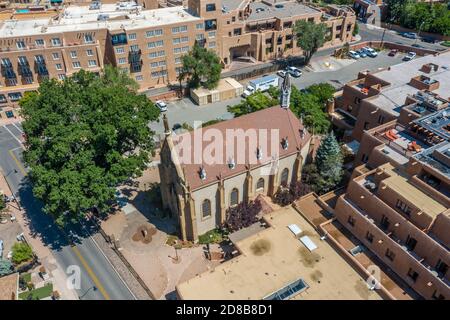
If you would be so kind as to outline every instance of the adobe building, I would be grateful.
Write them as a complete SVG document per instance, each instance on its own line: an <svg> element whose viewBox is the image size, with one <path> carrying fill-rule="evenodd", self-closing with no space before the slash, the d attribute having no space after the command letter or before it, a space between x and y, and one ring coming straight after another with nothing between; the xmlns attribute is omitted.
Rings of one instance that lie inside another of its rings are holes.
<svg viewBox="0 0 450 320"><path fill-rule="evenodd" d="M448 63L450 59L450 50L441 54L429 55L373 72L359 72L357 79L346 84L342 90L342 94L336 97L334 107L329 109L333 124L346 131L345 136L347 141L355 140L357 146L361 141L364 132L397 119L401 124L405 125L427 113L433 112L445 108L450 97L450 69Z"/></svg>
<svg viewBox="0 0 450 320"><path fill-rule="evenodd" d="M239 254L229 260L224 262L212 269L198 275L177 285L176 290L178 297L183 300L347 300L379 300L385 297L380 294L380 290L372 289L361 275L326 241L322 240L320 235L302 215L291 206L288 206L263 216L266 227L245 237L237 237L231 241Z"/></svg>
<svg viewBox="0 0 450 320"><path fill-rule="evenodd" d="M328 30L325 46L335 46L351 40L355 19L352 9L345 6L329 6L324 8L290 1L280 3L267 0L254 2L246 0L188 0L187 7L179 6L154 9L150 2L93 2L89 4L77 3L63 7L55 6L38 10L31 8L7 10L0 15L0 61L1 65L0 88L0 107L2 116L13 116L14 108L25 92L36 90L45 78L63 79L82 69L100 73L105 64L117 66L138 82L141 91L178 83L177 76L181 70L181 57L189 51L196 42L218 54L224 67L229 67L234 60L243 57L257 61L265 61L277 58L303 54L294 41L292 26L298 19L326 23Z"/></svg>
<svg viewBox="0 0 450 320"><path fill-rule="evenodd" d="M227 208L252 200L260 194L272 196L281 185L288 186L291 182L300 180L302 168L314 148L311 135L289 108L290 84L288 75L282 85L281 105L265 109L199 129L177 136L172 134L169 128L168 120L164 116L165 136L161 149L161 163L159 167L163 206L179 219L182 239L196 241L199 236L225 223ZM218 155L213 161L207 159L211 154Z"/></svg>
<svg viewBox="0 0 450 320"><path fill-rule="evenodd" d="M448 232L450 225L450 165L449 142L444 142L411 158L408 164L396 168L389 163L384 164L375 169L371 170L364 165L356 168L345 194L339 197L334 212L336 218L347 229L410 287L425 299L450 299L450 276L448 269L450 262L450 238Z"/></svg>

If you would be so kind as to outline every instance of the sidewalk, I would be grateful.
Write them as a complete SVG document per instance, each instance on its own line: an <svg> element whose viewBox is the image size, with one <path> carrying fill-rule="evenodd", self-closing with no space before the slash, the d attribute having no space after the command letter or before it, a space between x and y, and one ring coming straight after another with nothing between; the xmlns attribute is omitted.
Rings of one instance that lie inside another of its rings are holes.
<svg viewBox="0 0 450 320"><path fill-rule="evenodd" d="M0 118L0 126L2 126L14 123L19 123L23 121L23 119L19 116L12 118Z"/></svg>
<svg viewBox="0 0 450 320"><path fill-rule="evenodd" d="M66 283L66 276L64 272L57 263L50 250L50 249L43 244L41 238L37 236L32 236L30 229L25 217L25 212L18 207L16 202L8 203L9 213L16 218L16 223L18 223L22 229L24 236L33 249L33 252L38 256L39 260L49 273L55 290L59 292L62 300L78 300L78 296L75 291L67 288ZM0 188L6 196L11 196L12 193L2 173L0 175Z"/></svg>

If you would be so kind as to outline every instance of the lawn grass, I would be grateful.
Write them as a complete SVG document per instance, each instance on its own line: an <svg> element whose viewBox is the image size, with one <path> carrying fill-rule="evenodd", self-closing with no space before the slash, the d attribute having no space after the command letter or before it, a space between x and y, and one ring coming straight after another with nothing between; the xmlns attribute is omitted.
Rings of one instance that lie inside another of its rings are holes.
<svg viewBox="0 0 450 320"><path fill-rule="evenodd" d="M24 281L27 283L31 282L31 273L25 273L20 276L24 279Z"/></svg>
<svg viewBox="0 0 450 320"><path fill-rule="evenodd" d="M54 284L50 283L40 288L25 292L20 293L19 295L19 299L23 300L27 300L30 295L33 297L33 301L35 299L42 299L51 296L53 291L53 285Z"/></svg>

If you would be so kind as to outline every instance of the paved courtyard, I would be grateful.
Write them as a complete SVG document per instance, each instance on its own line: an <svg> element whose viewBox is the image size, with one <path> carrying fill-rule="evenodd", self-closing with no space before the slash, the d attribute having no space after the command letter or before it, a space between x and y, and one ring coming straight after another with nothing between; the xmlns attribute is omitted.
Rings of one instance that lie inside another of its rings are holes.
<svg viewBox="0 0 450 320"><path fill-rule="evenodd" d="M211 261L205 258L204 249L202 245L185 244L190 248L183 248L176 251L174 247L166 244L169 235L177 233L177 222L169 217L165 217L162 210L152 206L149 195L146 191L151 183L159 182L158 169L154 167L145 171L143 176L120 189L124 196L128 198L129 203L102 223L102 229L116 240L116 244L121 252L150 289L156 299L174 299L175 286L180 282L206 271L219 263L218 261ZM218 245L211 245L211 252L217 252L221 250Z"/></svg>

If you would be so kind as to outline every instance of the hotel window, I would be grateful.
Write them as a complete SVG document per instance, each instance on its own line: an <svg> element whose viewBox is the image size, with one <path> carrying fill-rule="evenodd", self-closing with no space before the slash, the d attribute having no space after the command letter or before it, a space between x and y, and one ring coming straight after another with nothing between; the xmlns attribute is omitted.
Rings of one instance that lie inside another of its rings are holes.
<svg viewBox="0 0 450 320"><path fill-rule="evenodd" d="M174 48L173 51L174 49L174 54L178 54L181 53L181 48Z"/></svg>
<svg viewBox="0 0 450 320"><path fill-rule="evenodd" d="M355 220L353 216L349 216L347 221L349 225L354 226L355 224Z"/></svg>
<svg viewBox="0 0 450 320"><path fill-rule="evenodd" d="M366 234L366 238L368 242L372 243L374 239L374 235L368 231Z"/></svg>
<svg viewBox="0 0 450 320"><path fill-rule="evenodd" d="M217 21L216 19L212 19L210 20L206 20L205 23L205 29L206 31L211 30L216 30L217 28Z"/></svg>
<svg viewBox="0 0 450 320"><path fill-rule="evenodd" d="M206 4L206 12L211 12L216 10L216 7L214 3L210 4Z"/></svg>
<svg viewBox="0 0 450 320"><path fill-rule="evenodd" d="M216 42L214 40L213 42L209 42L208 47L210 48L214 48L216 46Z"/></svg>
<svg viewBox="0 0 450 320"><path fill-rule="evenodd" d="M230 206L234 206L238 204L239 197L239 193L237 188L235 188L231 191L230 198Z"/></svg>
<svg viewBox="0 0 450 320"><path fill-rule="evenodd" d="M196 36L196 40L200 40L199 41L204 39L204 34L197 34Z"/></svg>
<svg viewBox="0 0 450 320"><path fill-rule="evenodd" d="M161 36L163 34L163 30L161 29L158 29L154 30L154 35L157 36Z"/></svg>
<svg viewBox="0 0 450 320"><path fill-rule="evenodd" d="M367 163L368 161L368 156L365 154L363 154L361 160L363 163Z"/></svg>
<svg viewBox="0 0 450 320"><path fill-rule="evenodd" d="M62 70L62 65L58 63L58 64L55 65L57 71L58 70Z"/></svg>
<svg viewBox="0 0 450 320"><path fill-rule="evenodd" d="M7 101L6 96L4 94L0 94L0 103L6 103Z"/></svg>
<svg viewBox="0 0 450 320"><path fill-rule="evenodd" d="M96 60L89 60L88 62L88 66L91 67L96 67L97 65L97 64Z"/></svg>
<svg viewBox="0 0 450 320"><path fill-rule="evenodd" d="M177 33L186 32L187 30L187 26L179 26L177 27L173 27L172 29L172 33L176 34Z"/></svg>
<svg viewBox="0 0 450 320"><path fill-rule="evenodd" d="M403 202L399 199L398 199L396 203L396 208L400 210L402 212L409 216L410 216L412 210L411 209L407 204Z"/></svg>
<svg viewBox="0 0 450 320"><path fill-rule="evenodd" d="M444 296L441 294L439 292L439 295L436 289L433 293L432 298L432 299L437 300L445 300L445 296Z"/></svg>
<svg viewBox="0 0 450 320"><path fill-rule="evenodd" d="M136 40L137 36L136 37L136 33L131 33L133 34L128 34L128 39L131 40Z"/></svg>
<svg viewBox="0 0 450 320"><path fill-rule="evenodd" d="M414 250L417 243L417 240L408 235L407 239L405 243L406 246L410 251Z"/></svg>
<svg viewBox="0 0 450 320"><path fill-rule="evenodd" d="M14 92L16 93L9 93L8 95L11 101L17 101L21 99L22 97L22 93L18 92Z"/></svg>
<svg viewBox="0 0 450 320"><path fill-rule="evenodd" d="M124 47L117 47L115 50L117 54L121 54L125 53L125 51Z"/></svg>
<svg viewBox="0 0 450 320"><path fill-rule="evenodd" d="M60 80L64 80L66 78L65 74L58 74L58 79Z"/></svg>
<svg viewBox="0 0 450 320"><path fill-rule="evenodd" d="M79 61L76 61L72 63L73 67L74 68L78 68L76 69L81 68L81 65Z"/></svg>
<svg viewBox="0 0 450 320"><path fill-rule="evenodd" d="M175 64L181 64L182 62L182 58L181 57L177 57L176 59L175 57Z"/></svg>
<svg viewBox="0 0 450 320"><path fill-rule="evenodd" d="M52 38L51 40L52 46L61 46L61 42L59 38Z"/></svg>
<svg viewBox="0 0 450 320"><path fill-rule="evenodd" d="M77 52L75 51L71 51L70 54L71 58L77 58Z"/></svg>
<svg viewBox="0 0 450 320"><path fill-rule="evenodd" d="M141 64L131 64L131 70L133 73L140 72L141 72L142 68Z"/></svg>
<svg viewBox="0 0 450 320"><path fill-rule="evenodd" d="M436 268L435 268L438 273L441 277L444 277L446 274L448 270L448 265L445 263L440 259L439 260L437 264L436 263Z"/></svg>
<svg viewBox="0 0 450 320"><path fill-rule="evenodd" d="M153 62L150 64L151 68L163 67L166 66L166 62L165 60L161 60L163 61Z"/></svg>
<svg viewBox="0 0 450 320"><path fill-rule="evenodd" d="M126 62L126 58L123 57L118 59L118 64L125 64Z"/></svg>
<svg viewBox="0 0 450 320"><path fill-rule="evenodd" d="M131 51L134 52L138 52L139 50L139 46L137 45L131 45L130 48Z"/></svg>
<svg viewBox="0 0 450 320"><path fill-rule="evenodd" d="M202 204L202 217L205 218L210 217L211 215L211 201L209 199L205 199Z"/></svg>
<svg viewBox="0 0 450 320"><path fill-rule="evenodd" d="M183 68L181 67L177 67L176 69L175 67L176 74L177 76L182 72Z"/></svg>
<svg viewBox="0 0 450 320"><path fill-rule="evenodd" d="M59 53L55 52L51 54L53 55L52 56L53 60L59 60Z"/></svg>
<svg viewBox="0 0 450 320"><path fill-rule="evenodd" d="M232 18L232 22L235 22L236 21L236 17L234 15Z"/></svg>
<svg viewBox="0 0 450 320"><path fill-rule="evenodd" d="M44 46L45 44L44 40L42 39L36 39L35 42L36 46Z"/></svg>
<svg viewBox="0 0 450 320"><path fill-rule="evenodd" d="M208 32L208 37L211 38L215 38L216 36L216 32L214 31L210 31L212 32Z"/></svg>
<svg viewBox="0 0 450 320"><path fill-rule="evenodd" d="M355 104L359 104L361 101L362 100L358 97L355 97L354 102Z"/></svg>
<svg viewBox="0 0 450 320"><path fill-rule="evenodd" d="M256 191L264 191L264 187L265 181L264 183L264 178L260 178L257 182L256 189Z"/></svg>
<svg viewBox="0 0 450 320"><path fill-rule="evenodd" d="M415 283L417 279L418 279L419 275L418 273L411 268L410 268L407 274Z"/></svg>
<svg viewBox="0 0 450 320"><path fill-rule="evenodd" d="M242 28L236 28L233 30L233 34L234 36L238 36L242 34Z"/></svg>
<svg viewBox="0 0 450 320"><path fill-rule="evenodd" d="M162 29L159 29L155 30L151 30L146 32L146 37L150 38L151 37L159 36L163 34L163 30Z"/></svg>
<svg viewBox="0 0 450 320"><path fill-rule="evenodd" d="M26 47L25 42L23 41L17 41L17 42L16 44L18 49L25 49Z"/></svg>
<svg viewBox="0 0 450 320"><path fill-rule="evenodd" d="M143 81L143 76L141 75L139 75L135 77L136 81Z"/></svg>
<svg viewBox="0 0 450 320"><path fill-rule="evenodd" d="M92 49L88 49L86 52L87 56L93 56L93 50Z"/></svg>
<svg viewBox="0 0 450 320"><path fill-rule="evenodd" d="M94 41L93 37L91 36L93 35L87 34L84 36L84 42L87 43L93 43Z"/></svg>
<svg viewBox="0 0 450 320"><path fill-rule="evenodd" d="M152 72L151 75L152 78L158 78L163 77L167 75L167 71L165 70L160 71Z"/></svg>
<svg viewBox="0 0 450 320"><path fill-rule="evenodd" d="M369 128L370 123L368 122L364 122L363 128L365 129L363 130L368 130Z"/></svg>
<svg viewBox="0 0 450 320"><path fill-rule="evenodd" d="M388 218L384 215L382 215L382 219L381 220L380 225L383 230L387 230L389 228L390 222Z"/></svg>
<svg viewBox="0 0 450 320"><path fill-rule="evenodd" d="M196 29L204 29L204 24L203 23L200 23L196 24Z"/></svg>
<svg viewBox="0 0 450 320"><path fill-rule="evenodd" d="M395 257L395 253L389 249L387 249L385 255L390 261L394 261Z"/></svg>
<svg viewBox="0 0 450 320"><path fill-rule="evenodd" d="M383 124L384 122L384 116L382 115L381 114L378 118L378 122L379 124Z"/></svg>

